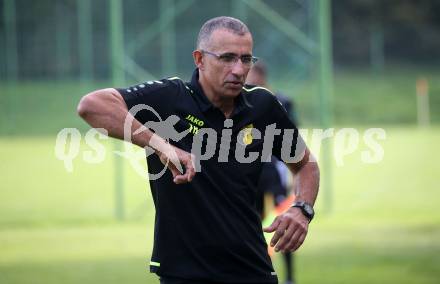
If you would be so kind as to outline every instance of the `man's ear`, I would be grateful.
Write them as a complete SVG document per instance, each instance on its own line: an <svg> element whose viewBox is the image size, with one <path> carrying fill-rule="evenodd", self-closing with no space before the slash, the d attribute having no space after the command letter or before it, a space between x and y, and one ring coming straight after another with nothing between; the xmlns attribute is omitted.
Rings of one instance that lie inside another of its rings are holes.
<svg viewBox="0 0 440 284"><path fill-rule="evenodd" d="M203 55L201 51L200 50L197 50L193 51L193 56L196 67L200 69L201 70L203 70L204 66L203 61Z"/></svg>

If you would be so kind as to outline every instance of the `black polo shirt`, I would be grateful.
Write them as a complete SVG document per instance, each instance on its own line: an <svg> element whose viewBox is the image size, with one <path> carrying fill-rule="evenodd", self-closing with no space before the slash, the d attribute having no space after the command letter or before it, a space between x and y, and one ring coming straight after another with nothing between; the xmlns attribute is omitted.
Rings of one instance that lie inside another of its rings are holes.
<svg viewBox="0 0 440 284"><path fill-rule="evenodd" d="M178 78L170 78L157 81L151 81L124 89L118 89L129 109L140 104L149 105L163 120L175 114L179 118L174 127L179 133L189 129L190 133L178 141L170 140L170 143L190 153L197 129L209 128L214 129L217 134L217 145L215 153L212 158L200 161L201 171L196 174L192 182L179 185L174 184L171 172L167 170L161 178L149 181L156 211L155 220L154 245L149 269L161 276L222 283L277 283L277 277L268 254L259 216L256 209L257 182L262 168L261 155L264 131L267 125L275 123L278 129L296 129L283 108L272 94L264 88L247 85L235 100L235 107L231 118L234 125L225 127L225 116L221 111L212 105L205 95L198 81L198 70L196 69L190 83L185 83ZM240 163L235 157L237 140L245 146L245 156L253 152L261 153L257 159L249 163ZM156 155L149 155L147 159L149 172L155 174L160 172L165 168ZM152 110L143 110L134 115L142 124L159 120ZM219 149L223 129L232 129L230 148ZM245 137L237 135L242 129L256 128L262 133L261 140L251 134ZM280 159L282 135L275 135L274 140L273 154ZM218 158L230 152L227 161ZM293 140L293 154L297 135L297 130Z"/></svg>

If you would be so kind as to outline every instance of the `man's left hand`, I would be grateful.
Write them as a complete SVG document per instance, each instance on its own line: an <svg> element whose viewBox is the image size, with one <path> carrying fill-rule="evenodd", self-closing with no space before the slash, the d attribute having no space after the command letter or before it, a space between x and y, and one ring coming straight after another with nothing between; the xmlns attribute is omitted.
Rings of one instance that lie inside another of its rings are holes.
<svg viewBox="0 0 440 284"><path fill-rule="evenodd" d="M276 217L274 221L270 226L263 229L267 233L275 232L270 244L271 247L276 246L275 249L276 252L280 251L284 252L292 252L296 250L301 246L304 241L308 231L309 220L305 217L300 208L292 207L284 213Z"/></svg>

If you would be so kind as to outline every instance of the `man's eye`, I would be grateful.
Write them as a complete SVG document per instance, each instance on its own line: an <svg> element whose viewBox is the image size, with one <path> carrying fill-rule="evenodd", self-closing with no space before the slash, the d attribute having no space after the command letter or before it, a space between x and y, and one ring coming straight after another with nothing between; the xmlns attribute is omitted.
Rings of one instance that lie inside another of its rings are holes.
<svg viewBox="0 0 440 284"><path fill-rule="evenodd" d="M241 56L241 60L244 64L248 64L252 62L252 57L250 56L243 56L242 58Z"/></svg>
<svg viewBox="0 0 440 284"><path fill-rule="evenodd" d="M219 57L220 59L221 60L225 62L234 62L236 57L231 55L223 55Z"/></svg>

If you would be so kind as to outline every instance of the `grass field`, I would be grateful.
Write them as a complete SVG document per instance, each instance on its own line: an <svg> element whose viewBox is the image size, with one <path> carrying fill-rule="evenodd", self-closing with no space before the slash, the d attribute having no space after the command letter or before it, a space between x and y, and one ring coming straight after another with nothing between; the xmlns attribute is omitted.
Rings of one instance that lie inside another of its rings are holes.
<svg viewBox="0 0 440 284"><path fill-rule="evenodd" d="M417 121L415 88L416 80L420 77L426 77L429 83L430 97L431 121L436 124L440 124L440 112L435 110L440 109L440 70L434 69L407 67L394 67L386 70L384 74L374 75L368 69L344 70L335 73L334 92L333 100L334 106L334 125L415 125ZM37 82L25 82L10 85L0 82L0 136L10 135L19 136L37 136L52 135L65 127L76 127L84 130L88 128L75 113L77 104L82 96L92 90L112 86L107 82L101 82L90 84L80 84L76 82L53 81ZM271 81L274 91L281 90L284 94L294 98L301 126L319 125L319 99L317 93L317 85L311 81L307 81L300 83L282 76L279 81ZM178 74L181 78L189 79L189 75ZM126 84L138 83L133 81Z"/></svg>
<svg viewBox="0 0 440 284"><path fill-rule="evenodd" d="M46 283L157 283L157 277L147 272L146 266L151 252L154 214L150 193L145 180L133 172L128 162L123 166L126 221L118 222L114 217L114 142L106 141L107 156L101 164L88 164L83 161L82 153L89 148L82 142L80 154L73 162L73 173L68 173L54 154L55 134L64 127L77 127L84 132L88 128L75 113L76 105L82 95L91 90L110 85L104 82L81 86L75 82L21 82L15 85L0 84L0 232L0 283ZM325 212L324 199L327 190L324 185L317 204L317 218L313 221L307 241L297 254L296 268L298 283L438 283L440 279L440 220L438 179L440 154L437 144L440 139L440 128L436 126L422 131L412 126L416 123L415 82L418 77L426 76L430 83L431 119L435 126L440 122L440 71L415 68L392 68L380 77L364 70L346 70L335 73L334 119L336 125L348 127L379 127L385 125L396 125L386 128L387 139L382 143L385 153L384 160L377 164L365 164L361 162L361 152L367 148L361 141L359 148L344 159L344 166L333 165L332 212ZM287 77L283 82L271 82L296 100L298 112L302 125L316 125L318 116L316 86L307 82L300 85L290 84ZM273 260L280 275L284 273L282 259L278 257Z"/></svg>
<svg viewBox="0 0 440 284"><path fill-rule="evenodd" d="M73 162L74 170L69 174L54 156L55 136L40 137L0 137L0 176L1 180L0 201L0 284L17 283L158 283L156 276L147 272L146 265L151 252L152 238L153 210L150 193L142 178L133 173L128 163L124 165L125 202L127 215L126 222L116 222L113 216L114 205L113 194L113 142L106 141L107 155L103 163L95 165L84 163L80 157ZM438 179L440 154L437 144L440 139L440 128L436 127L426 130L399 127L386 129L387 139L382 143L385 153L383 161L377 164L363 164L360 159L361 147L346 158L344 166L333 168L334 185L332 213L324 212L322 191L317 206L317 219L311 224L309 238L297 254L297 278L299 283L409 283L438 283L440 278L440 220ZM283 275L281 258L275 258L276 270Z"/></svg>

